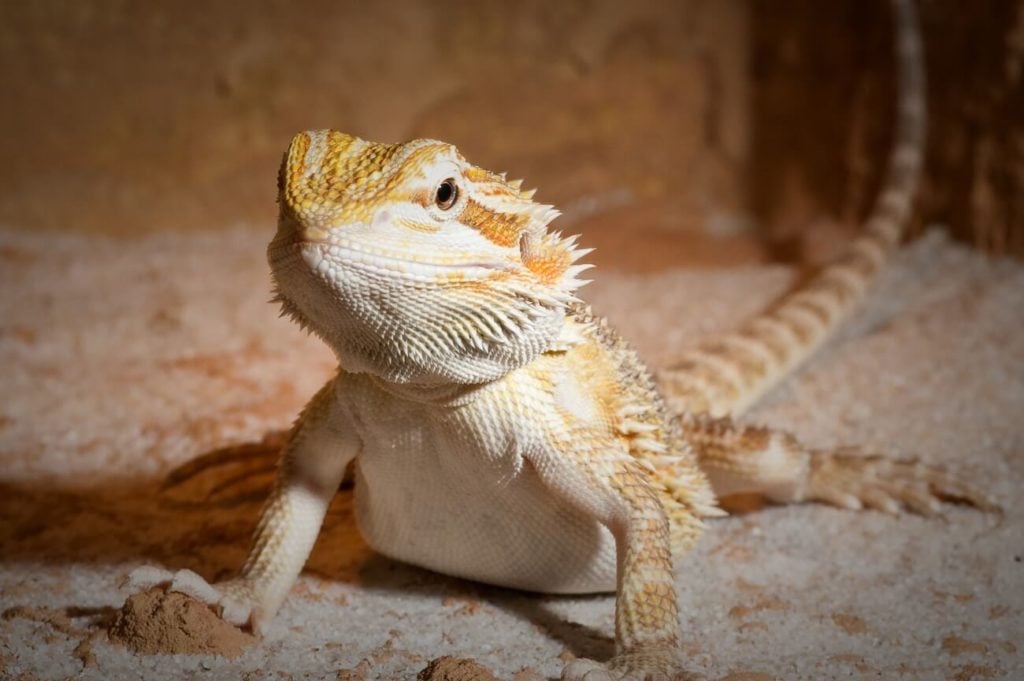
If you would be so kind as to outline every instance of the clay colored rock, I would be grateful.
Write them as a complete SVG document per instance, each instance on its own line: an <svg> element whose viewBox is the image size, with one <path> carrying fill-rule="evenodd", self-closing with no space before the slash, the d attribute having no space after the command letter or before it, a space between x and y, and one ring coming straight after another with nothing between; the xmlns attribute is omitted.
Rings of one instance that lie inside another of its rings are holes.
<svg viewBox="0 0 1024 681"><path fill-rule="evenodd" d="M128 598L110 631L111 640L122 643L134 652L142 654L207 654L233 658L238 657L244 649L255 642L254 637L223 621L205 605L184 594L166 591L158 587L132 595Z"/></svg>
<svg viewBox="0 0 1024 681"><path fill-rule="evenodd" d="M417 681L497 681L496 677L487 669L472 659L466 659L449 656L443 656L430 662L417 676Z"/></svg>

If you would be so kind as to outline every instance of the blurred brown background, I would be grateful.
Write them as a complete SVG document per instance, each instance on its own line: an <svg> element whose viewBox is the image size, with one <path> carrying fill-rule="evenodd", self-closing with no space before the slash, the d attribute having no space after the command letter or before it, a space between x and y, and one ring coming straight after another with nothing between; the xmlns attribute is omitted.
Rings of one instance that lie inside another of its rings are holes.
<svg viewBox="0 0 1024 681"><path fill-rule="evenodd" d="M0 187L0 225L132 236L157 230L211 230L246 223L269 229L275 218L275 173L280 155L294 131L328 126L382 141L428 136L454 141L471 160L540 187L538 198L566 209L565 228L584 232L598 263L633 268L675 262L820 259L852 232L872 199L887 146L892 93L888 4L882 0L757 0L449 2L233 2L4 0L0 6ZM930 81L931 130L928 175L917 223L947 223L956 234L998 252L1024 252L1024 3L1013 0L921 2ZM641 237L651 248L624 255L622 245Z"/></svg>

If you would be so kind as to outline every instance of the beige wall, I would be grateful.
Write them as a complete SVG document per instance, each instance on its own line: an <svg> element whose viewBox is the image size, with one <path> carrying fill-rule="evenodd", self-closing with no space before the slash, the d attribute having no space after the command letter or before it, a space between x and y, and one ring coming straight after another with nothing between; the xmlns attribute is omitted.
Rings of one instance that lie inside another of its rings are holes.
<svg viewBox="0 0 1024 681"><path fill-rule="evenodd" d="M429 135L452 141L480 165L520 176L579 222L589 205L603 209L583 226L607 250L641 232L660 251L675 249L680 257L700 247L671 235L710 235L718 252L737 253L751 240L729 239L754 223L779 256L806 257L816 238L855 230L878 184L887 145L892 99L888 3L883 0L562 0L413 2L283 1L0 0L0 224L128 235L162 229L214 229L239 223L268 225L274 221L274 177L280 154L294 131L328 126L382 141ZM966 7L957 0L932 0L922 4L932 120L927 181L917 222L941 222L997 250L1024 253L1024 1L992 0Z"/></svg>
<svg viewBox="0 0 1024 681"><path fill-rule="evenodd" d="M0 4L0 82L5 92L0 124L0 224L132 235L159 229L192 230L274 220L275 174L280 155L294 131L328 126L382 141L429 135L452 141L480 165L526 177L528 185L541 187L539 198L572 207L589 198L611 195L612 203L632 197L663 206L667 226L699 226L713 214L738 212L747 147L745 54L746 8L740 0L499 2L250 2L49 0Z"/></svg>

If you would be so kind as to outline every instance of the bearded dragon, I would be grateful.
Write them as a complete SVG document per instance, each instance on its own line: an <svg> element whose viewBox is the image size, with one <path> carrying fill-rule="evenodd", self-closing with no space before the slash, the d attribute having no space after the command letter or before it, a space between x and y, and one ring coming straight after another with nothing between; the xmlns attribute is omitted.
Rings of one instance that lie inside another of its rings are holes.
<svg viewBox="0 0 1024 681"><path fill-rule="evenodd" d="M172 587L214 604L226 620L259 631L274 616L309 556L327 507L349 463L355 461L355 506L359 529L371 547L384 555L451 575L517 589L562 594L616 591L615 656L606 662L577 659L564 666L564 680L666 679L684 672L673 564L698 539L707 519L722 515L719 496L751 491L779 503L818 501L846 507L932 512L951 497L989 508L992 500L950 474L914 462L851 454L848 450L812 451L787 432L736 424L735 417L816 349L858 302L901 237L920 172L925 131L924 83L920 41L911 1L894 0L900 89L895 140L885 184L863 232L846 254L739 330L703 344L655 377L626 343L577 296L587 251L549 227L559 211L533 200L534 192L468 162L452 145L430 139L383 145L325 129L295 135L279 170L279 225L267 253L282 311L327 343L337 355L339 371L309 402L294 425L248 558L238 578L211 586L187 570L166 577Z"/></svg>

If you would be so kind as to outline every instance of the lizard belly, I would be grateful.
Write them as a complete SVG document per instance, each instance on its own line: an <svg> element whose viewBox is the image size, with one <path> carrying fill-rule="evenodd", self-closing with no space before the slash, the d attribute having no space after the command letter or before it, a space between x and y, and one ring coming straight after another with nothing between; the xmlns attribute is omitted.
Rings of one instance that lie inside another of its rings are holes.
<svg viewBox="0 0 1024 681"><path fill-rule="evenodd" d="M616 558L614 539L606 528L553 495L529 464L511 447L467 454L464 439L446 437L436 423L415 424L404 419L406 426L399 428L393 419L388 425L386 438L368 438L358 459L355 493L357 523L369 545L384 555L446 574L512 588L551 593L589 593L615 590Z"/></svg>

